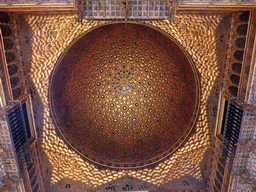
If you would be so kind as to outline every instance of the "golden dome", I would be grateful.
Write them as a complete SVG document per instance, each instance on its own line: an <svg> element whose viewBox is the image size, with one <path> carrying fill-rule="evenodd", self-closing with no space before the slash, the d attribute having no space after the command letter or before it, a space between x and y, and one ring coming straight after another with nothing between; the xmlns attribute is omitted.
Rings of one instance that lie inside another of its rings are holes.
<svg viewBox="0 0 256 192"><path fill-rule="evenodd" d="M56 66L52 76L50 92L52 113L59 131L67 143L80 154L91 161L104 166L118 168L134 168L146 166L157 162L171 154L186 138L193 127L198 112L199 100L199 83L195 67L183 49L175 40L155 29L144 25L119 23L99 27L80 37L65 52Z"/></svg>

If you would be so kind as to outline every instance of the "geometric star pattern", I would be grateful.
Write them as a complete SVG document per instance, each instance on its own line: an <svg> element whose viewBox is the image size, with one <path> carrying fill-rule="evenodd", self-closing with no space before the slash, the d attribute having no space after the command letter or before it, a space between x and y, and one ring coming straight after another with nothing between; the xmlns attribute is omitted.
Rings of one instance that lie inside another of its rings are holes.
<svg viewBox="0 0 256 192"><path fill-rule="evenodd" d="M60 55L65 49L75 38L94 27L103 24L110 23L113 21L96 21L84 20L82 25L78 23L76 15L40 16L30 15L23 17L31 28L31 47L32 51L31 60L31 67L29 75L31 83L38 95L34 101L34 105L42 105L42 111L35 116L37 125L41 128L40 142L44 160L48 162L48 167L52 169L51 182L52 186L64 178L80 182L93 189L96 189L113 181L126 176L160 187L167 183L172 179L178 179L186 175L190 175L199 181L203 182L203 174L201 166L205 154L211 143L211 128L209 125L209 119L207 115L207 103L214 85L217 84L220 73L220 67L218 61L216 31L221 20L225 16L216 14L212 15L186 14L181 15L177 14L175 23L171 23L167 20L159 21L145 21L141 23L159 28L172 36L181 44L191 57L200 76L200 80L201 96L199 114L194 130L185 143L166 160L161 162L154 167L137 170L120 170L100 169L82 158L74 151L70 149L62 139L57 134L50 113L48 93L49 87L49 79L53 69Z"/></svg>

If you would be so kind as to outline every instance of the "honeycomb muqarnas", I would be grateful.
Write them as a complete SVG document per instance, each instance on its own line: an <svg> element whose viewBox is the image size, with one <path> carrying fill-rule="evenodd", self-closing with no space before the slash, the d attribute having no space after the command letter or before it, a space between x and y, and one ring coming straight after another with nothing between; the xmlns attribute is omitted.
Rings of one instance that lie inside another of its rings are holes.
<svg viewBox="0 0 256 192"><path fill-rule="evenodd" d="M54 184L64 178L68 178L72 180L79 181L93 188L96 188L126 175L157 186L162 186L171 179L177 179L185 175L190 175L202 181L202 174L200 168L200 164L206 151L210 145L210 131L207 113L207 103L214 85L218 79L220 69L217 60L216 45L216 30L223 16L217 15L178 14L175 24L166 20L162 21L145 21L144 23L161 29L175 38L181 44L191 57L200 76L200 85L201 93L199 115L196 123L194 132L187 140L183 146L175 151L169 158L155 166L155 168L146 168L139 170L114 170L104 169L100 170L92 164L86 161L79 155L75 151L70 149L64 141L56 133L54 124L50 114L49 99L48 95L49 87L49 78L59 57L70 43L77 37L96 26L111 22L84 20L82 25L78 23L76 15L40 16L29 15L24 18L32 30L31 38L32 42L32 52L31 71L29 75L44 106L43 114L39 114L43 119L41 143L42 150L49 160L49 164L52 168L51 184Z"/></svg>

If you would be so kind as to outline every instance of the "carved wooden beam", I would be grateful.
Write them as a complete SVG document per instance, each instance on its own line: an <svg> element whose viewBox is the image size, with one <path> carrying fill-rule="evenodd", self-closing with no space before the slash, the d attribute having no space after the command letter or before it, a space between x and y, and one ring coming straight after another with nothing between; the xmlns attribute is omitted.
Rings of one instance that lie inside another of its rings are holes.
<svg viewBox="0 0 256 192"><path fill-rule="evenodd" d="M122 9L123 15L125 16L125 20L127 24L128 15L129 17L131 13L132 4L133 6L133 1L127 0L121 0L123 1L118 1L118 2L120 5Z"/></svg>
<svg viewBox="0 0 256 192"><path fill-rule="evenodd" d="M78 22L82 23L83 17L84 6L85 4L84 0L76 0L75 2L75 6L77 10L78 18Z"/></svg>
<svg viewBox="0 0 256 192"><path fill-rule="evenodd" d="M178 7L179 9L180 0L165 0L169 11L170 13L169 19L174 22L175 21L175 17Z"/></svg>

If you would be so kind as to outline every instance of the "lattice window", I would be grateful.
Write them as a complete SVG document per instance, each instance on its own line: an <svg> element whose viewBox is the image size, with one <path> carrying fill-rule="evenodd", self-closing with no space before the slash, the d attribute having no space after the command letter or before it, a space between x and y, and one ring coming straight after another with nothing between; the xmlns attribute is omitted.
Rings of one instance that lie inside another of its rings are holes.
<svg viewBox="0 0 256 192"><path fill-rule="evenodd" d="M123 12L118 0L86 0L85 2L83 14L83 18L88 19L123 19L125 18L122 12ZM169 17L169 11L165 1L163 0L134 0L131 8L131 12L129 16L128 15L128 19L165 19Z"/></svg>
<svg viewBox="0 0 256 192"><path fill-rule="evenodd" d="M27 141L27 135L26 135L24 122L23 113L22 109L19 107L17 107L8 114L8 117L11 129L13 139L16 150L19 150L23 144Z"/></svg>
<svg viewBox="0 0 256 192"><path fill-rule="evenodd" d="M225 125L224 134L224 138L222 142L221 151L221 157L224 157L228 159L229 161L229 166L231 167L233 166L233 162L236 152L237 145L239 137L242 120L243 114L243 110L241 109L237 106L231 103L229 103L227 115Z"/></svg>

